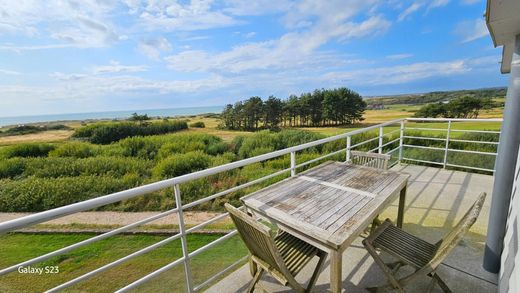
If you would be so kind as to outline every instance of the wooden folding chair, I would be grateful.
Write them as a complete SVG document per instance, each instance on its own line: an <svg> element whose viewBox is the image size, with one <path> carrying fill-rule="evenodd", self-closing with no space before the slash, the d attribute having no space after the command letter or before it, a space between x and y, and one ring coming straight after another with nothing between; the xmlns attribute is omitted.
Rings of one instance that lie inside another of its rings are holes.
<svg viewBox="0 0 520 293"><path fill-rule="evenodd" d="M391 157L390 155L364 152L356 151L351 151L351 158L350 163L356 165L360 165L379 169L386 170L388 169L388 163ZM369 232L373 232L377 226L381 224L378 215L373 219L373 221ZM365 231L368 232L368 227Z"/></svg>
<svg viewBox="0 0 520 293"><path fill-rule="evenodd" d="M457 245L470 228L475 222L483 206L486 195L486 193L481 193L476 201L464 216L452 230L442 239L435 244L432 244L412 235L393 225L389 219L385 220L380 226L363 241L364 246L374 259L376 264L382 269L388 280L389 284L379 287L366 288L370 291L375 292L379 289L388 288L392 288L400 292L405 292L404 286L417 277L421 275L426 275L432 278L432 279L426 292L431 292L437 283L445 293L452 292L446 284L439 276L435 270ZM404 265L408 265L414 268L414 272L403 278L397 279L396 274L399 269ZM386 252L399 260L386 265L376 251L376 249Z"/></svg>
<svg viewBox="0 0 520 293"><path fill-rule="evenodd" d="M364 152L356 151L351 151L351 159L350 163L357 165L360 165L375 168L386 170L388 169L388 163L391 157L390 155L373 153Z"/></svg>
<svg viewBox="0 0 520 293"><path fill-rule="evenodd" d="M276 235L272 235L274 234L271 229L240 210L226 203L225 208L229 213L242 239L246 245L251 255L250 261L254 266L254 277L249 286L248 292L253 292L255 287L262 276L264 272L268 272L278 281L283 285L292 287L297 292L311 292L319 275L327 254L321 250L297 238L286 232L281 231ZM318 256L319 260L307 287L305 288L295 280L295 276L303 269L314 256Z"/></svg>

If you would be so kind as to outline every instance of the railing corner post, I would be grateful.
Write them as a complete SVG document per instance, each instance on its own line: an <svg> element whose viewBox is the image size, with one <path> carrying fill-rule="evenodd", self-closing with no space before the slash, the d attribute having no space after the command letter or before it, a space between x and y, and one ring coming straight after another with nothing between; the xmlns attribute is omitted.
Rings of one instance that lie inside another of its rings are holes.
<svg viewBox="0 0 520 293"><path fill-rule="evenodd" d="M351 136L349 136L351 135L347 136L346 141L346 161L347 163L350 162L351 152Z"/></svg>
<svg viewBox="0 0 520 293"><path fill-rule="evenodd" d="M405 124L405 120L402 120L400 123L400 132L399 149L399 157L398 161L400 164L403 158L403 150L404 140L403 142L404 134Z"/></svg>
<svg viewBox="0 0 520 293"><path fill-rule="evenodd" d="M383 140L384 130L382 126L380 127L379 128L379 142L378 153L381 154L383 153Z"/></svg>
<svg viewBox="0 0 520 293"><path fill-rule="evenodd" d="M296 174L296 153L297 152L293 151L290 154L290 161L291 177L294 177Z"/></svg>
<svg viewBox="0 0 520 293"><path fill-rule="evenodd" d="M448 153L450 137L452 120L448 120L447 135L446 137L445 150L443 162L443 168L445 169L447 165Z"/></svg>

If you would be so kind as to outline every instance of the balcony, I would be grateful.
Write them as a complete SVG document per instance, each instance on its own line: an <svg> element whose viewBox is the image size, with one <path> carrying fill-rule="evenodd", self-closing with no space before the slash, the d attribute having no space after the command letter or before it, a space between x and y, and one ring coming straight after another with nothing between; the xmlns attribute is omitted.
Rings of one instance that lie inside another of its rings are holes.
<svg viewBox="0 0 520 293"><path fill-rule="evenodd" d="M403 229L428 241L434 243L450 230L462 216L474 201L479 193L484 191L490 194L493 186L493 176L408 164L401 164L393 167L394 170L410 174L407 196L404 224ZM482 260L486 235L488 215L491 197L488 197L478 220L462 242L438 269L439 274L446 282L454 292L493 292L497 290L496 275L487 272L482 269ZM346 292L366 292L364 288L385 283L385 279L379 268L361 244L362 235L344 252L343 271L343 287ZM248 266L244 265L208 289L208 292L242 292L246 290L251 277ZM329 268L327 262L317 282L315 292L329 292ZM280 286L278 282L268 277L264 277L260 284L269 292L291 292L287 287ZM423 292L430 281L427 277L406 287L411 292ZM397 201L383 213L381 218L390 218L394 220L397 214ZM303 283L310 279L313 267L311 263L299 276L297 280Z"/></svg>
<svg viewBox="0 0 520 293"><path fill-rule="evenodd" d="M216 248L225 241L236 237L237 231L231 231L219 238L194 250L189 248L191 244L188 235L227 217L226 212L189 228L184 223L184 211L240 190L276 181L328 160L348 161L351 149L392 155L391 169L410 174L404 218L404 229L431 242L438 240L454 225L480 192L491 194L493 183L493 170L501 119L399 119L235 162L108 195L5 222L0 224L0 234L11 232L68 215L89 210L126 199L144 196L148 193L167 188L173 188L176 207L163 212L25 261L0 269L0 282L4 275L14 273L19 266L35 265L41 262L121 233L170 215L177 215L179 219L179 231L161 241L83 274L77 274L68 281L48 289L52 293L80 283L110 269L114 269L133 258L142 256L172 241L181 241L182 256L154 271L140 272L138 277L127 280L126 285L117 291L124 292L154 284L153 291L172 292L166 280L174 275L176 280L184 280L184 291L235 292L245 290L251 278L244 257L231 261L232 265L217 269L211 268L212 274L199 271L206 269L203 265L193 265L194 258ZM496 290L496 275L486 273L481 267L491 195L487 197L484 209L478 220L464 240L440 267L439 273L456 292L488 292ZM191 202L183 202L179 186L188 182L280 157L288 157L289 165L274 173ZM363 292L364 287L382 284L385 278L361 245L362 234L344 254L343 275L343 287L349 292ZM322 152L319 157L300 159L305 150L328 144L334 144L328 153ZM327 266L318 279L316 291L321 292L329 290ZM263 286L274 292L287 292L288 288L278 286L266 276L262 281ZM396 218L397 203L393 203L380 217ZM421 291L428 284L426 280L411 285L411 292ZM300 274L301 278L307 280L309 271Z"/></svg>

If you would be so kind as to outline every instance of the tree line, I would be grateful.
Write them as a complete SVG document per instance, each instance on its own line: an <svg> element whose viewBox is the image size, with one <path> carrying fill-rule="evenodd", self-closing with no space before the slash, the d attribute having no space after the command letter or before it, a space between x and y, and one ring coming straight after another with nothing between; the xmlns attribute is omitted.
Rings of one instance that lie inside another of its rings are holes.
<svg viewBox="0 0 520 293"><path fill-rule="evenodd" d="M434 118L438 117L451 118L477 118L481 110L493 108L496 104L489 98L481 98L469 96L459 97L448 102L441 102L429 104L422 107L415 113L414 117L427 117Z"/></svg>
<svg viewBox="0 0 520 293"><path fill-rule="evenodd" d="M366 103L359 94L345 87L334 89L317 89L310 93L304 93L299 96L291 95L286 99L283 100L274 96L270 96L264 101L258 96L251 97L246 100L227 105L223 111L221 117L222 122L221 127L227 129L240 130L278 129L281 125L285 127L322 126L350 124L363 120L363 114L366 108Z"/></svg>

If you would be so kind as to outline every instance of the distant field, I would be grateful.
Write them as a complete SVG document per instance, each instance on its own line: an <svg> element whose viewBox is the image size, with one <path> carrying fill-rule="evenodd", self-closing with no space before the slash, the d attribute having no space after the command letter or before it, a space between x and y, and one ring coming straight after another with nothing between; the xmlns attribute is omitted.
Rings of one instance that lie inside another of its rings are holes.
<svg viewBox="0 0 520 293"><path fill-rule="evenodd" d="M59 273L53 274L31 275L14 272L2 277L0 284L0 292L42 292L85 273L167 238L167 236L129 235L116 236L94 243L41 263L32 265L34 267L59 266ZM157 249L128 261L69 288L64 292L112 292L181 257L182 253L180 240L176 240ZM84 240L93 236L88 234L11 234L0 237L1 248L0 253L0 267L3 268L77 242ZM234 237L193 258L190 263L193 271L194 283L199 284L208 278L247 254L245 247L238 237ZM179 292L184 291L185 278L182 263L175 268L164 273L152 281L140 287L138 291L155 292ZM192 251L220 237L222 235L188 235L188 249Z"/></svg>

